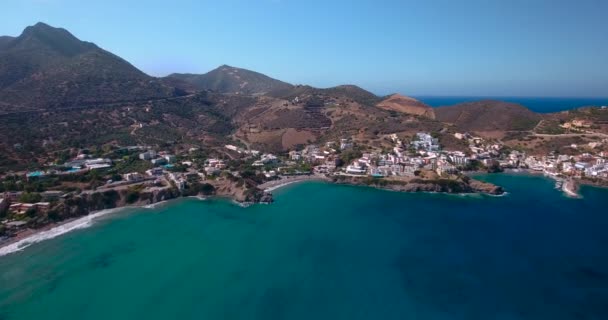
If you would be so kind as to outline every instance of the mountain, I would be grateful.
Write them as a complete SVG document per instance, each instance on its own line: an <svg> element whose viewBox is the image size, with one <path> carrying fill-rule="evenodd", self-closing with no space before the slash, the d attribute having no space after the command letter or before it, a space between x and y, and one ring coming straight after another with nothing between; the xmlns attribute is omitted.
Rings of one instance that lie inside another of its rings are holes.
<svg viewBox="0 0 608 320"><path fill-rule="evenodd" d="M451 106L435 108L436 119L442 122L452 124L464 131L523 131L532 130L539 122L542 118L540 114L535 113L523 106L518 104L492 100L484 100L473 102L463 103Z"/></svg>
<svg viewBox="0 0 608 320"><path fill-rule="evenodd" d="M359 87L354 85L343 85L327 88L317 88L306 85L298 85L291 88L269 92L268 95L277 98L291 100L298 98L298 100L306 100L311 97L325 99L331 99L335 100L340 99L347 99L358 103L362 105L372 106L379 102L380 98L374 94Z"/></svg>
<svg viewBox="0 0 608 320"><path fill-rule="evenodd" d="M179 91L142 72L121 58L100 48L92 43L79 40L65 29L55 28L43 23L39 23L25 29L21 35L15 38L9 37L0 37L0 112L69 107L81 105L163 98L179 95Z"/></svg>
<svg viewBox="0 0 608 320"><path fill-rule="evenodd" d="M281 90L288 90L292 88L292 85L269 77L260 73L244 69L233 67L227 65L223 65L205 74L170 74L167 78L171 80L180 80L191 85L198 90L212 90L220 93L252 95L262 95L272 91Z"/></svg>
<svg viewBox="0 0 608 320"><path fill-rule="evenodd" d="M405 96L398 94L393 94L386 99L380 102L377 106L382 109L420 116L424 116L431 119L435 119L435 114L433 108L413 98Z"/></svg>
<svg viewBox="0 0 608 320"><path fill-rule="evenodd" d="M7 36L0 36L0 50L6 45L14 39L13 37Z"/></svg>

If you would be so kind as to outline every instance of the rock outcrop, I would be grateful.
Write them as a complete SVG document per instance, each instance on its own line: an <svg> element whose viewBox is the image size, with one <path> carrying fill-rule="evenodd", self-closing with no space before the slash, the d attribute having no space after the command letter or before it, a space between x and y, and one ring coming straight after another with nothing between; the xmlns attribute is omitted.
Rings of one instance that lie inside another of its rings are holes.
<svg viewBox="0 0 608 320"><path fill-rule="evenodd" d="M500 195L504 193L502 187L472 179L467 177L455 179L438 179L430 180L418 179L402 180L380 179L365 177L348 177L340 176L335 178L331 181L338 184L360 185L369 186L382 189L404 192L434 192L460 194L465 193L477 193L495 195Z"/></svg>

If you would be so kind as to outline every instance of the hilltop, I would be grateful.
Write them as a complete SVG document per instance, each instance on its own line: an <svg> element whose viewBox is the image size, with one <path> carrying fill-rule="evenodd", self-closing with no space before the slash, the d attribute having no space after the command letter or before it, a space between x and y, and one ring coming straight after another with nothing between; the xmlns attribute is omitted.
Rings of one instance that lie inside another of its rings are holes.
<svg viewBox="0 0 608 320"><path fill-rule="evenodd" d="M538 124L542 117L538 114L518 104L492 100L484 100L482 101L470 102L458 104L453 106L441 107L435 109L436 120L453 125L464 131L526 131L531 130Z"/></svg>
<svg viewBox="0 0 608 320"><path fill-rule="evenodd" d="M0 38L0 104L3 112L68 107L78 105L163 98L179 95L180 91L164 84L159 80L147 75L119 57L100 48L95 44L79 40L65 29L55 28L43 23L39 23L26 28L17 38L7 37Z"/></svg>
<svg viewBox="0 0 608 320"><path fill-rule="evenodd" d="M422 116L432 119L435 119L435 113L433 108L413 98L405 96L398 94L393 94L386 99L382 101L377 105L378 107L386 110L390 110L407 114Z"/></svg>
<svg viewBox="0 0 608 320"><path fill-rule="evenodd" d="M312 96L323 97L321 98L332 99L345 98L352 102L356 102L363 105L371 106L380 101L379 97L372 93L355 85L343 85L327 88L317 88L306 85L298 85L292 88L280 90L273 90L267 95L277 98L291 100L296 98L300 99L304 98L305 99Z"/></svg>
<svg viewBox="0 0 608 320"><path fill-rule="evenodd" d="M221 93L232 94L257 95L262 95L275 90L288 90L294 87L290 84L272 78L260 73L244 69L233 67L227 65L223 65L205 74L172 74L165 78L170 81L179 80L189 85L196 90L209 90ZM189 89L188 87L183 89Z"/></svg>

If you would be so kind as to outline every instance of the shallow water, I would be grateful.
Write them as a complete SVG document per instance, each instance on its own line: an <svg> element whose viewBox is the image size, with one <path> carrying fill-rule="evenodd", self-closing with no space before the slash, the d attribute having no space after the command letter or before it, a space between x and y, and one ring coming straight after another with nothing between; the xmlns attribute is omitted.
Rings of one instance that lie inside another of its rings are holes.
<svg viewBox="0 0 608 320"><path fill-rule="evenodd" d="M364 188L309 182L294 184L275 191L276 204L242 208L224 200L183 199L156 208L132 210L104 217L90 228L77 230L57 238L35 244L23 251L0 258L0 319L370 319L608 319L608 232L608 190L583 187L584 199L568 199L556 190L552 181L541 177L518 175L491 175L482 178L503 185L510 193L504 197L443 195L439 194L407 194Z"/></svg>

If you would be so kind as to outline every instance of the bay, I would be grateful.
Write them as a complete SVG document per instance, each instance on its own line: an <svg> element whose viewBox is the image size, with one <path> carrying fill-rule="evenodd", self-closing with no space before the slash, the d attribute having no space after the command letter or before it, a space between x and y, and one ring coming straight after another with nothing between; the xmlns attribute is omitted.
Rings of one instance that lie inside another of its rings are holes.
<svg viewBox="0 0 608 320"><path fill-rule="evenodd" d="M312 182L294 184L275 191L276 203L243 208L227 200L181 199L152 208L128 209L102 218L89 228L78 230L0 258L0 319L367 319L608 319L608 232L608 190L588 187L582 189L583 199L570 199L554 188L553 181L539 176L497 174L478 177L503 186L510 194L500 197L475 195L409 194Z"/></svg>

